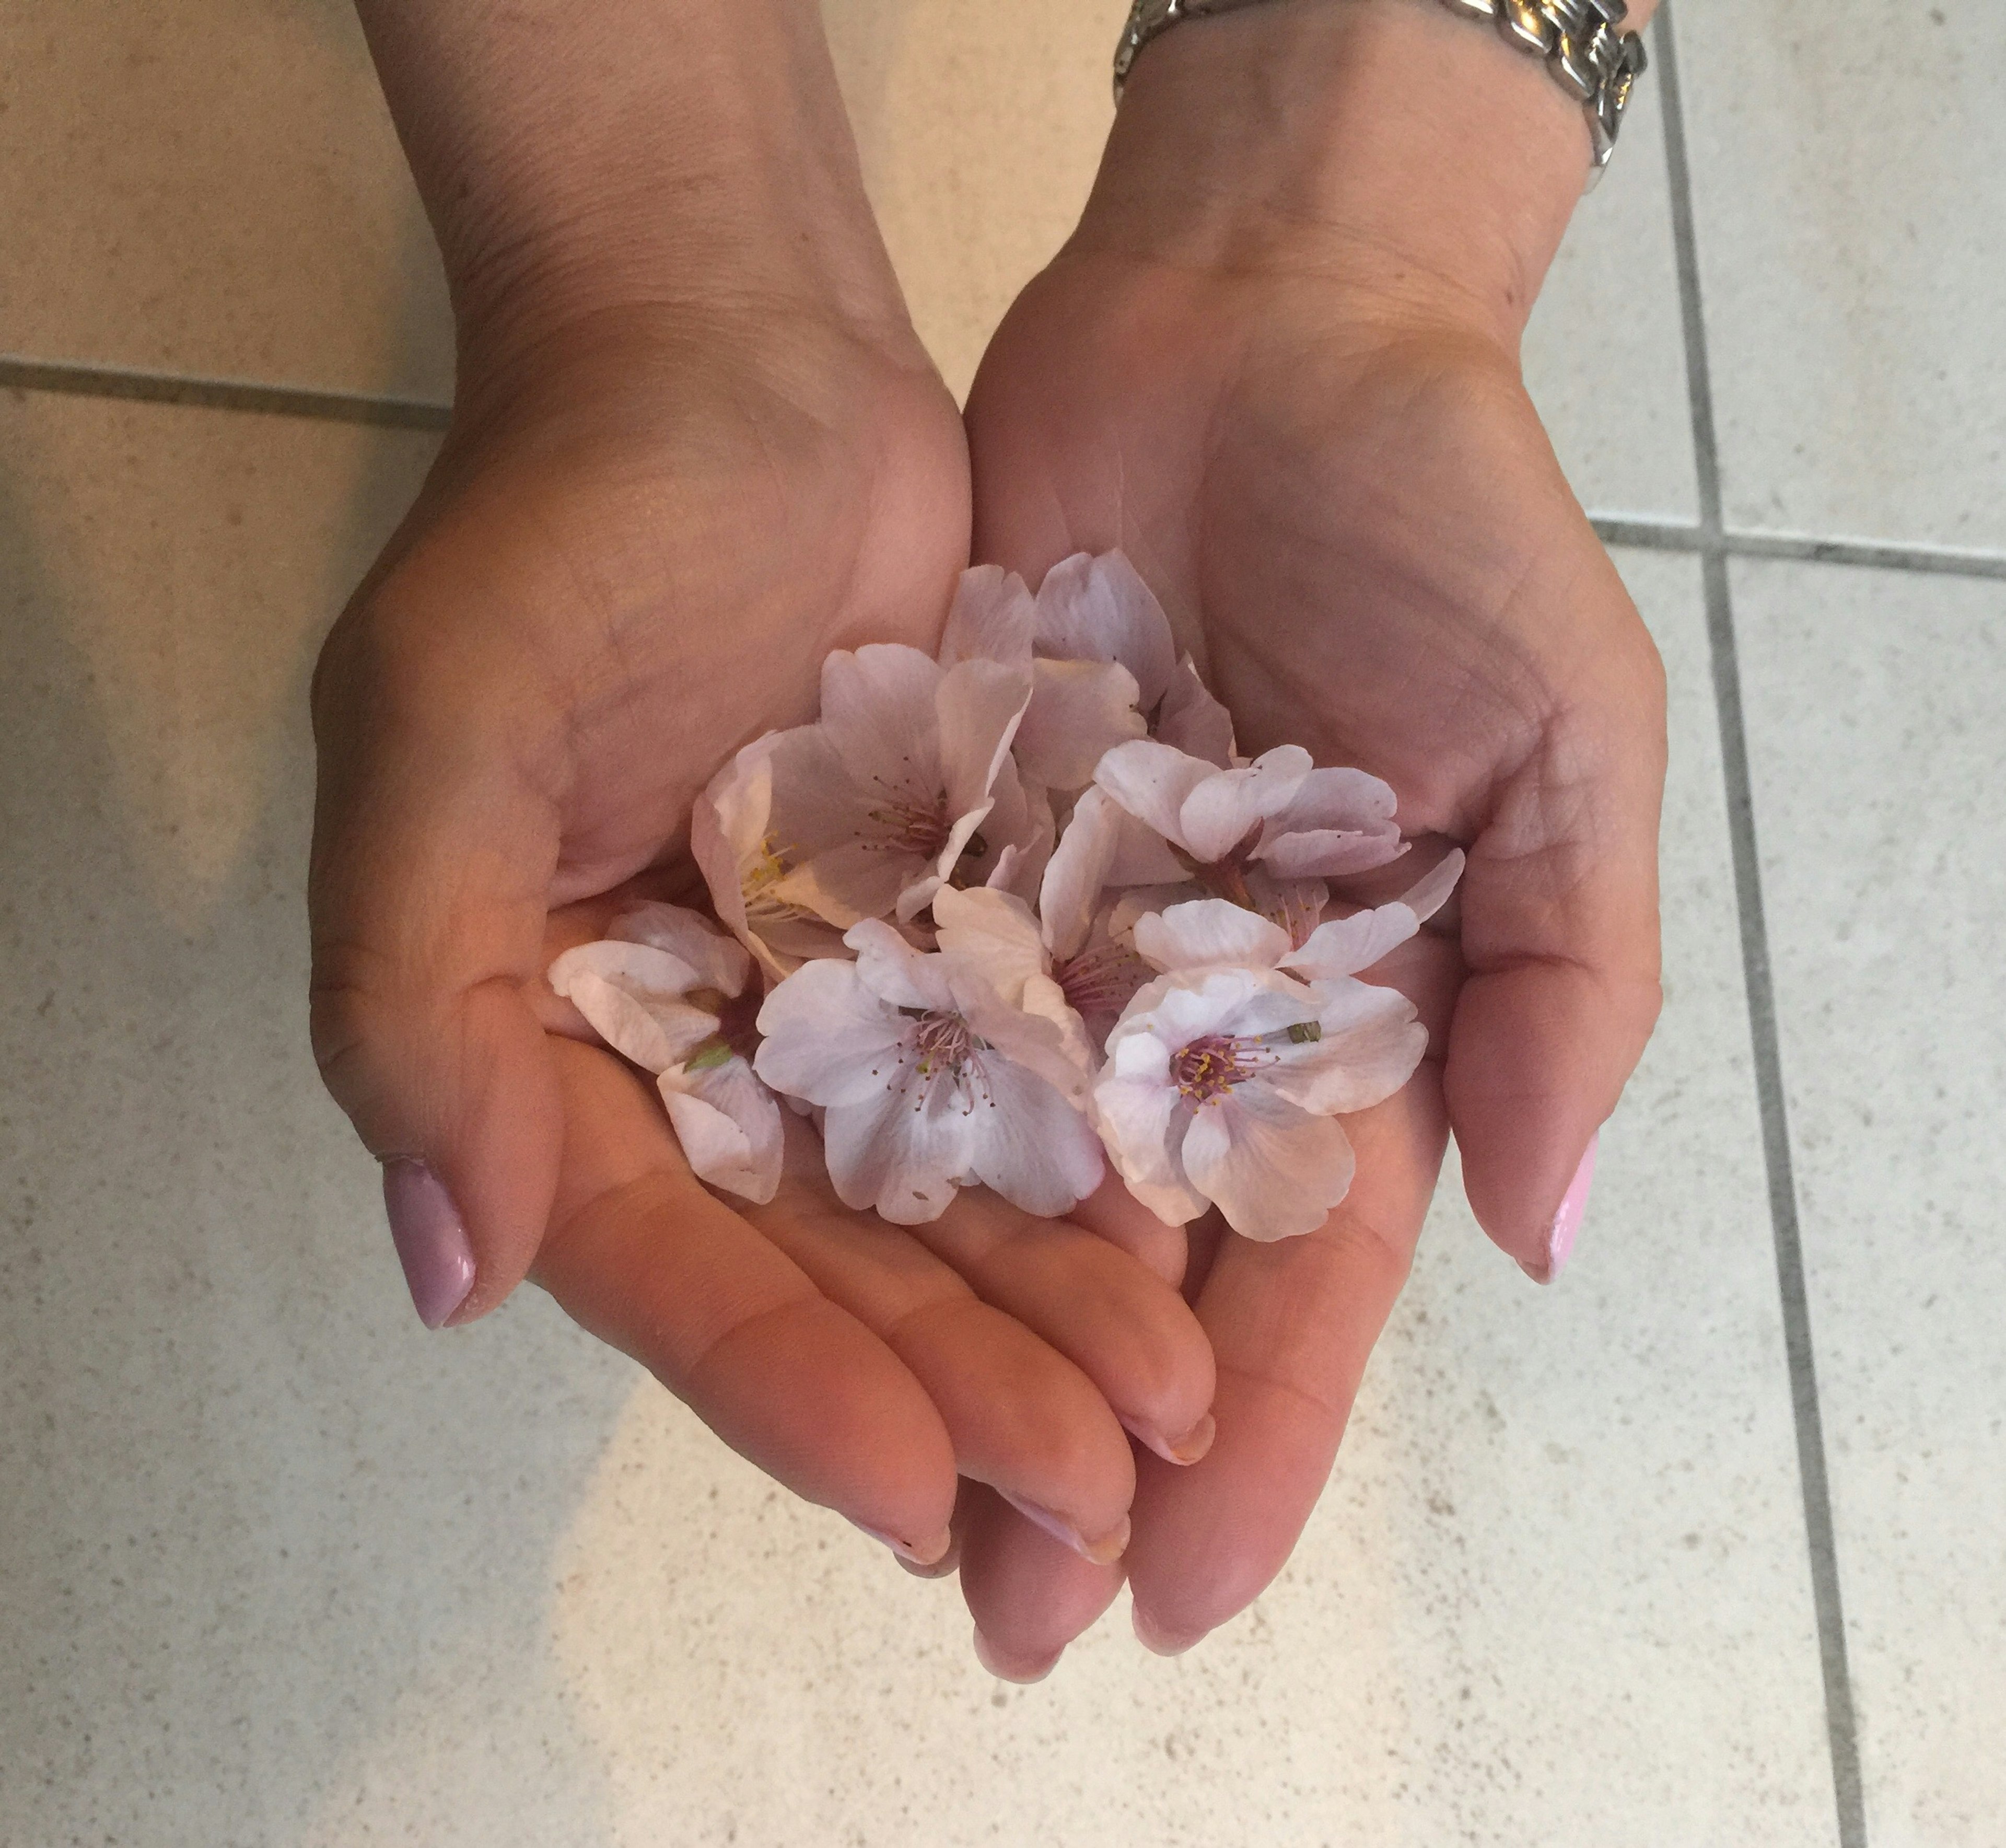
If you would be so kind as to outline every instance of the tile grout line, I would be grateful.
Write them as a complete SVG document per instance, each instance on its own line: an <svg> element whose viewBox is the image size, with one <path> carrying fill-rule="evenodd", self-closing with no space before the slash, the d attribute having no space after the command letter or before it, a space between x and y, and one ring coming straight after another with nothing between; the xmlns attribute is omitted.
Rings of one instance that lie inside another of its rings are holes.
<svg viewBox="0 0 2006 1848"><path fill-rule="evenodd" d="M450 407L422 401L202 377L160 374L110 366L34 360L0 354L0 389L25 390L420 430L445 430L450 418Z"/></svg>
<svg viewBox="0 0 2006 1848"><path fill-rule="evenodd" d="M1724 529L1718 445L1695 230L1692 191L1670 0L1656 20L1652 45L1663 90L1664 130L1701 516L1696 540L1702 568L1751 1029L1825 1704L1827 1733L1840 1848L1867 1848L1863 1789L1821 1408L1819 1404L1760 862L1728 565L1731 547Z"/></svg>

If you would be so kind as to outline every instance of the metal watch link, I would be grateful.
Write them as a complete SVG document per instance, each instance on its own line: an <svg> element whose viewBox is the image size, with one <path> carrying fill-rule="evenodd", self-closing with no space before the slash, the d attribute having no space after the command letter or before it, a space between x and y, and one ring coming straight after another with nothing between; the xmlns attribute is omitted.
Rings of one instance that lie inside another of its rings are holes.
<svg viewBox="0 0 2006 1848"><path fill-rule="evenodd" d="M1592 187L1610 159L1637 79L1648 66L1643 38L1621 30L1628 16L1628 0L1440 0L1452 12L1490 23L1507 42L1540 59L1563 90L1585 108L1593 154L1588 184ZM1259 0L1135 0L1114 58L1114 90L1117 104L1135 58L1152 40L1183 19L1219 15L1259 3Z"/></svg>

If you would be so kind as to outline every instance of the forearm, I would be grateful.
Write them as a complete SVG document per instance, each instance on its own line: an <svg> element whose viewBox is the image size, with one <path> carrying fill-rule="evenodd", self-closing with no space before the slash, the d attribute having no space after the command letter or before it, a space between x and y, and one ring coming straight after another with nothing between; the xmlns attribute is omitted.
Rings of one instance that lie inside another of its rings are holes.
<svg viewBox="0 0 2006 1848"><path fill-rule="evenodd" d="M357 0L390 107L439 240L466 347L510 347L609 306L704 304L733 298L797 300L865 320L897 311L897 290L871 221L814 0Z"/></svg>
<svg viewBox="0 0 2006 1848"><path fill-rule="evenodd" d="M1283 263L1381 287L1403 304L1476 320L1500 339L1515 342L1583 188L1591 153L1585 113L1533 59L1433 0L1270 0L1270 3L1179 26L1149 44L1137 61L1077 242L1092 248L1146 248L1150 255L1218 269ZM1656 0L1633 0L1627 30L1642 25Z"/></svg>

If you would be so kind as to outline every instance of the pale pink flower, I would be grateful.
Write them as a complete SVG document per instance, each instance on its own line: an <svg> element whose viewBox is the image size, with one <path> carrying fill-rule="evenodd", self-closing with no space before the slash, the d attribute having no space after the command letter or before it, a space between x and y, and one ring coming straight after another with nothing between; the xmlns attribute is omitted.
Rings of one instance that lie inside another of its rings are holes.
<svg viewBox="0 0 2006 1848"><path fill-rule="evenodd" d="M909 1225L937 1219L962 1185L985 1184L1028 1213L1050 1217L1065 1212L1100 1184L1105 1167L1099 1140L1072 1098L1083 1098L1086 1079L1068 1054L1061 1026L1005 1001L980 955L920 952L887 924L861 922L846 935L857 961L808 963L772 991L760 1012L757 1072L769 1086L818 1107L831 1181L845 1205Z"/></svg>
<svg viewBox="0 0 2006 1848"><path fill-rule="evenodd" d="M1168 618L1147 585L1120 551L1096 557L1079 553L1052 567L1033 599L1021 579L992 565L964 574L940 648L943 664L982 657L1032 668L1035 691L1016 740L1015 753L1030 780L1058 790L1082 789L1104 752L1122 741L1155 735L1226 766L1233 759L1230 717L1203 686L1188 656L1180 660Z"/></svg>
<svg viewBox="0 0 2006 1848"><path fill-rule="evenodd" d="M821 715L815 724L769 735L744 750L713 784L692 819L692 846L723 920L777 974L806 957L833 953L826 925L840 931L869 917L914 918L946 881L1033 880L1050 844L1050 815L1024 789L1008 754L1032 688L1029 670L976 659L945 669L918 650L893 643L832 653L823 663Z"/></svg>
<svg viewBox="0 0 2006 1848"><path fill-rule="evenodd" d="M568 950L551 965L547 980L614 1051L653 1073L686 1157L699 1178L759 1204L773 1199L781 1174L782 1125L777 1103L749 1063L756 1041L757 988L748 991L752 963L744 949L687 909L649 903L615 920L608 938Z"/></svg>
<svg viewBox="0 0 2006 1848"><path fill-rule="evenodd" d="M1133 928L1137 953L1164 973L1138 993L1107 1040L1107 1060L1093 1091L1095 1116L1113 1161L1137 1199L1170 1223L1186 1223L1215 1204L1237 1233L1261 1241L1312 1232L1347 1193L1355 1164L1348 1139L1333 1118L1378 1104L1403 1086L1426 1051L1427 1035L1410 1002L1396 991L1353 978L1408 938L1448 899L1463 864L1454 853L1401 899L1321 926L1299 948L1278 924L1226 899L1198 899L1140 917Z"/></svg>

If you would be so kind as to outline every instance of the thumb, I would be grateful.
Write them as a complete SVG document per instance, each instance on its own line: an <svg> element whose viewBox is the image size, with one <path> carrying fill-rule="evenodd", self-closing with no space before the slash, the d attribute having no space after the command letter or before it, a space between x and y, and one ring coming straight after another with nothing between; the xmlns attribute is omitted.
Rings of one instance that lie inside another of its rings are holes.
<svg viewBox="0 0 2006 1848"><path fill-rule="evenodd" d="M498 1304L525 1275L542 1239L554 1189L562 1134L557 1073L522 986L538 971L558 832L554 809L525 772L509 703L476 660L392 657L381 638L345 621L325 649L313 688L318 778L309 894L312 942L311 1036L326 1085L383 1166L385 1206L416 1308L428 1327L471 1320Z"/></svg>
<svg viewBox="0 0 2006 1848"><path fill-rule="evenodd" d="M1610 1117L1654 1026L1660 1005L1657 843L1665 757L1663 671L1638 624L1647 661L1585 713L1577 708L1551 720L1537 751L1505 783L1490 820L1471 847L1462 898L1462 948L1468 973L1452 1020L1443 1082L1472 1209L1489 1236L1538 1282L1550 1283L1568 1258L1585 1209L1600 1126Z"/></svg>

